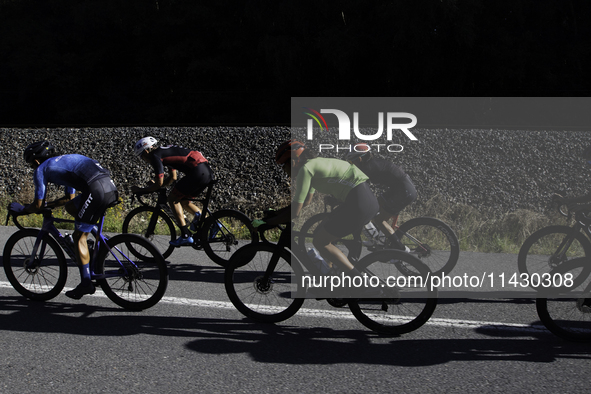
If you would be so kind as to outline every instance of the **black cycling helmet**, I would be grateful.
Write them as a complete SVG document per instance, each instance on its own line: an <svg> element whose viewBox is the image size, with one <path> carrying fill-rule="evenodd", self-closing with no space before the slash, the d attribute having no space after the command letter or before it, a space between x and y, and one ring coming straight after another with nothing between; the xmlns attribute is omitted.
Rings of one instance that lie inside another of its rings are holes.
<svg viewBox="0 0 591 394"><path fill-rule="evenodd" d="M589 146L583 151L582 156L587 162L587 163L591 164L591 146Z"/></svg>
<svg viewBox="0 0 591 394"><path fill-rule="evenodd" d="M40 141L33 143L26 147L24 153L24 159L29 165L35 160L43 161L50 157L55 156L56 151L54 146L48 141Z"/></svg>

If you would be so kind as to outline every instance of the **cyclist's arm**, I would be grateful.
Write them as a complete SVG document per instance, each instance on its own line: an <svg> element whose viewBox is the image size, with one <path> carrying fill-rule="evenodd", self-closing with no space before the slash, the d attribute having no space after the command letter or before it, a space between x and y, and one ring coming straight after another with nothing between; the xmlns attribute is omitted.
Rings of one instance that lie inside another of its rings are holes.
<svg viewBox="0 0 591 394"><path fill-rule="evenodd" d="M177 170L173 168L170 168L168 177L165 179L164 179L162 187L166 187L171 185L171 184L177 180Z"/></svg>
<svg viewBox="0 0 591 394"><path fill-rule="evenodd" d="M158 176L158 175L148 182L143 188L141 187L134 186L131 188L131 192L134 193L148 193L156 191L165 186L164 178L163 174Z"/></svg>
<svg viewBox="0 0 591 394"><path fill-rule="evenodd" d="M37 199L35 199L33 203L27 205L26 204L23 212L26 213L35 213L39 211L43 208L43 200Z"/></svg>
<svg viewBox="0 0 591 394"><path fill-rule="evenodd" d="M75 195L76 194L67 193L62 197L51 202L47 202L45 206L48 208L52 209L56 207L64 206L65 205L70 201L74 199ZM36 200L34 204L37 204L37 200ZM41 208L40 206L39 209Z"/></svg>

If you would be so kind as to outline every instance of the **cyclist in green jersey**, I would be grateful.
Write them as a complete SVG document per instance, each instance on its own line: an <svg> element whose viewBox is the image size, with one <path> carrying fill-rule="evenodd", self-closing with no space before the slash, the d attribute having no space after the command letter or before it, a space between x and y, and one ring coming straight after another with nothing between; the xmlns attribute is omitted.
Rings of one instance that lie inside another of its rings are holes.
<svg viewBox="0 0 591 394"><path fill-rule="evenodd" d="M289 140L282 144L276 152L276 161L290 177L296 176L296 190L291 206L291 216L288 209L284 209L277 216L266 220L266 224L273 225L288 222L299 215L303 207L309 204L316 191L331 195L342 203L330 213L329 217L320 224L314 233L313 244L320 254L327 262L339 265L342 270L352 276L360 275L343 252L336 247L333 242L359 229L373 218L379 210L378 202L368 185L368 177L355 166L343 160L327 158L319 158L302 143L295 140ZM261 225L263 221L255 221L254 225Z"/></svg>

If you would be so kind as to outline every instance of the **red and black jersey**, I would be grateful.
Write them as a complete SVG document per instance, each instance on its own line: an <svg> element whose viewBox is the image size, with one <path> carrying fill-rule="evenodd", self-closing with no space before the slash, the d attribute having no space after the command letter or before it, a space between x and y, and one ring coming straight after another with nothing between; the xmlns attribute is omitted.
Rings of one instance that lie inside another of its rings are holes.
<svg viewBox="0 0 591 394"><path fill-rule="evenodd" d="M207 159L200 152L173 145L158 148L151 153L151 164L157 176L164 176L164 166L175 169L186 174L202 163L206 163Z"/></svg>

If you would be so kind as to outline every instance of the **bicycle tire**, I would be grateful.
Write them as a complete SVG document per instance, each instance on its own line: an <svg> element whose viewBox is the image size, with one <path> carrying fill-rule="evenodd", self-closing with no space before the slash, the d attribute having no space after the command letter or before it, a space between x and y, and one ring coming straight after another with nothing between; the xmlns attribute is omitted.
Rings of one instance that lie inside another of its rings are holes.
<svg viewBox="0 0 591 394"><path fill-rule="evenodd" d="M303 250L307 250L308 247L312 247L312 241L315 230L320 223L327 218L330 213L320 213L314 215L304 222L300 229L299 234L296 241L299 247ZM340 239L331 243L336 246L350 258L358 259L361 254L362 246L361 237L359 233L352 235L352 241L347 242L347 239Z"/></svg>
<svg viewBox="0 0 591 394"><path fill-rule="evenodd" d="M271 279L263 283L262 279L272 256L277 250L278 246L264 243L257 243L242 247L233 255L225 270L224 284L228 297L237 310L247 317L260 322L269 323L275 323L286 320L295 314L302 306L305 298L293 298L298 290L296 285L292 283L292 275L302 275L302 268L298 263L292 264L292 256L290 252L282 248L277 266L274 271Z"/></svg>
<svg viewBox="0 0 591 394"><path fill-rule="evenodd" d="M244 245L258 243L258 234L256 230L252 225L252 221L246 215L239 211L233 210L220 210L215 212L207 218L199 231L199 236L200 244L207 255L211 260L222 267L226 267L230 259L235 252ZM222 226L218 225L221 221Z"/></svg>
<svg viewBox="0 0 591 394"><path fill-rule="evenodd" d="M577 342L587 342L591 341L591 283L588 283L583 292L576 297L562 298L536 298L536 309L541 322L545 325L548 330L557 336L566 340ZM561 274L564 278L564 274L580 268L581 264L576 261L569 261L562 264L552 271L552 274ZM582 286L585 280L583 280L572 286L575 288ZM589 265L589 261L584 259L582 264Z"/></svg>
<svg viewBox="0 0 591 394"><path fill-rule="evenodd" d="M176 228L173 222L167 215L157 208L145 206L141 206L134 209L125 217L122 228L122 233L138 234L150 241L156 246L165 259L171 255L175 248L169 242L176 239ZM153 215L157 215L156 229L149 229ZM136 257L143 257L137 255L136 253Z"/></svg>
<svg viewBox="0 0 591 394"><path fill-rule="evenodd" d="M527 278L531 278L533 274L541 275L549 272L568 261L583 257L587 258L591 258L591 243L585 235L580 232L576 232L566 255L561 258L557 255L556 250L567 237L573 234L573 228L568 226L556 225L543 228L535 232L529 237L525 241L520 249L518 256L518 270L520 274L525 274ZM591 265L588 264L582 269L574 280L577 282L586 277L591 273ZM531 289L537 290L539 288L530 284ZM551 255L548 251L554 251Z"/></svg>
<svg viewBox="0 0 591 394"><path fill-rule="evenodd" d="M429 286L428 280L431 273L427 265L417 258L405 252L390 249L375 252L366 256L357 263L356 267L360 272L379 277L382 284L382 289L387 295L383 298L353 299L349 300L349 308L358 321L366 327L378 333L392 335L400 335L416 330L425 324L432 315L437 305L437 289ZM384 285L388 277L405 278L398 283L402 285L404 281L405 286L397 286L395 290ZM412 276L407 276L404 272L411 272ZM388 297L388 292L392 292L392 296Z"/></svg>
<svg viewBox="0 0 591 394"><path fill-rule="evenodd" d="M397 229L395 233L401 243L408 247L413 255L417 257L431 269L433 275L447 274L452 271L458 261L460 252L459 241L454 231L445 223L439 219L428 217L419 217L408 220Z"/></svg>
<svg viewBox="0 0 591 394"><path fill-rule="evenodd" d="M7 278L15 290L26 298L37 301L44 301L49 300L59 295L66 283L67 277L67 263L59 244L47 233L43 238L37 253L43 251L35 268L28 268L24 266L31 256L33 248L39 234L40 230L30 229L24 229L13 234L6 242L3 253L3 266Z"/></svg>
<svg viewBox="0 0 591 394"><path fill-rule="evenodd" d="M116 304L126 309L137 311L150 308L160 301L166 292L168 281L168 270L164 259L161 254L153 244L141 236L133 234L121 234L107 240L108 249L101 245L95 267L95 273L99 275L104 274L116 273L120 275L97 279L98 283L108 298ZM128 275L121 275L123 270L113 254L119 259L128 271ZM134 252L139 251L139 256Z"/></svg>

